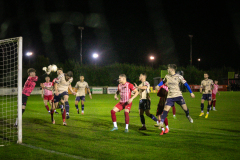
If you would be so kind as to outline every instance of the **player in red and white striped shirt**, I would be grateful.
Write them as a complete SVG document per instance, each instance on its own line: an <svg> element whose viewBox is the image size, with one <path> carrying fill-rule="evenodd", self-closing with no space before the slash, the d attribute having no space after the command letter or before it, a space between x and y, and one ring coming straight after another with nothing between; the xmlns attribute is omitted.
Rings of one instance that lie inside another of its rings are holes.
<svg viewBox="0 0 240 160"><path fill-rule="evenodd" d="M44 88L42 90L42 98L44 98L44 104L49 113L50 113L49 107L47 103L48 101L52 109L53 94L52 90L46 89L47 88L53 88L53 84L54 86L53 82L50 82L50 77L48 76L45 77L46 82L44 84L43 82ZM55 114L60 114L55 110L54 110Z"/></svg>
<svg viewBox="0 0 240 160"><path fill-rule="evenodd" d="M119 74L119 82L118 89L114 97L116 101L117 99L118 101L118 94L120 94L120 102L116 104L114 108L111 111L111 115L114 127L113 128L111 131L119 130L118 129L116 119L116 112L119 112L124 109L125 117L125 123L126 125L125 132L128 132L129 118L129 113L131 109L133 99L137 97L138 93L138 91L134 86L134 85L126 81L126 76L125 74L121 74L120 76ZM132 91L135 93L133 97L131 97L131 93Z"/></svg>

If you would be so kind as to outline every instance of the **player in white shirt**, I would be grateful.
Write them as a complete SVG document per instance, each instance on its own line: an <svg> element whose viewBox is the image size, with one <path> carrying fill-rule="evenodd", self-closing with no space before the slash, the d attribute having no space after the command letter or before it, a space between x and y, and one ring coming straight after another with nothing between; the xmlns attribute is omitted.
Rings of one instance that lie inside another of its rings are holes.
<svg viewBox="0 0 240 160"><path fill-rule="evenodd" d="M75 106L77 110L78 115L79 113L79 111L78 104L81 99L81 102L82 114L84 114L84 110L85 94L85 89L87 88L90 98L91 100L92 98L91 93L87 82L85 81L84 80L84 76L80 76L80 81L77 82L75 86L75 87L77 90L75 102Z"/></svg>
<svg viewBox="0 0 240 160"><path fill-rule="evenodd" d="M139 112L140 118L142 125L142 127L138 129L141 130L146 130L145 122L144 113L153 120L158 123L158 121L156 117L152 114L150 112L150 107L151 103L150 96L150 84L147 80L146 82L147 75L145 74L140 74L139 79L142 82L138 87L136 83L135 82L135 86L139 91L140 98L139 105Z"/></svg>
<svg viewBox="0 0 240 160"><path fill-rule="evenodd" d="M211 108L212 97L212 93L213 83L214 85L213 80L209 79L208 77L209 77L208 73L204 73L204 80L202 80L200 89L200 93L202 93L203 94L201 100L201 112L199 116L203 116L204 114L204 101L207 100L208 102L207 113L205 117L206 118L208 118L210 108Z"/></svg>
<svg viewBox="0 0 240 160"><path fill-rule="evenodd" d="M68 92L68 88L74 95L76 94L73 90L71 84L73 80L73 73L70 71L69 71L65 74L62 69L58 69L57 74L58 74L58 78L56 80L54 85L55 93L54 100L55 106L57 106L59 101L63 98L64 102L65 109L64 110L66 109L66 118L68 119L70 118L69 113L69 106L68 97L69 99ZM63 125L67 125L65 121L63 121Z"/></svg>
<svg viewBox="0 0 240 160"><path fill-rule="evenodd" d="M182 95L182 93L180 89L179 84L180 83L184 84L190 93L191 97L194 98L195 96L192 92L189 86L184 78L180 75L175 73L177 68L178 67L174 64L169 64L168 67L168 73L162 81L156 87L157 91L160 86L161 86L166 82L168 82L168 94L167 99L165 104L163 113L161 116L161 118L160 127L164 127L164 125L163 123L171 107L173 107L175 102L181 106L184 111L186 115L186 116L190 122L191 123L193 123L193 119L191 118L189 114L189 110Z"/></svg>

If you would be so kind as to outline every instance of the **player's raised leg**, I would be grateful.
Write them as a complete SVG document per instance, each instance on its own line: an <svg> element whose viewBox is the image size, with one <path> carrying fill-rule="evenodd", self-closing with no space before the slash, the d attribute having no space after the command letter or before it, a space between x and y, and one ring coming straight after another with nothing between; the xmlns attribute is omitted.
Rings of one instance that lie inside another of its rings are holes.
<svg viewBox="0 0 240 160"><path fill-rule="evenodd" d="M152 114L151 114L149 109L146 109L145 112L146 115L158 124L158 119Z"/></svg>
<svg viewBox="0 0 240 160"><path fill-rule="evenodd" d="M193 123L193 119L191 118L189 114L189 110L186 104L182 104L181 106L185 113L187 118L188 118L189 122L192 123Z"/></svg>
<svg viewBox="0 0 240 160"><path fill-rule="evenodd" d="M166 117L167 117L168 113L169 109L170 111L171 106L169 105L165 105L164 108L163 112L161 116L161 118L160 127L163 128L164 126L164 124L163 124ZM167 98L167 100L168 100L168 99Z"/></svg>

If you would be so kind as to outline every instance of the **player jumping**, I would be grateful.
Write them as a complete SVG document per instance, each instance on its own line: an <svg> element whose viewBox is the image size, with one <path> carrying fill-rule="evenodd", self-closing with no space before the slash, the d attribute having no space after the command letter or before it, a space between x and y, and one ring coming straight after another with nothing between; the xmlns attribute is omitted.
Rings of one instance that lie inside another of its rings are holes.
<svg viewBox="0 0 240 160"><path fill-rule="evenodd" d="M135 86L139 91L140 98L139 105L139 112L140 118L142 125L142 127L138 129L141 130L146 130L145 122L144 113L153 120L158 123L158 121L156 117L150 113L150 108L151 102L149 92L150 94L150 84L147 80L146 82L147 75L145 74L140 74L139 79L142 82L138 87L136 83L135 82Z"/></svg>
<svg viewBox="0 0 240 160"><path fill-rule="evenodd" d="M204 80L202 80L200 89L200 93L203 94L201 100L201 112L199 116L203 116L204 114L204 101L207 100L208 102L207 113L205 117L206 118L208 118L210 108L211 108L212 95L212 91L213 81L210 79L207 78L209 77L208 73L204 73Z"/></svg>
<svg viewBox="0 0 240 160"><path fill-rule="evenodd" d="M117 99L118 101L118 94L120 94L120 102L116 104L114 108L111 111L111 115L114 127L113 128L111 131L119 130L118 129L116 119L116 112L119 112L124 109L125 117L125 123L126 125L125 132L129 132L128 128L129 124L129 113L131 109L133 99L137 97L138 93L138 90L130 83L126 81L126 76L125 74L121 74L120 76L119 74L119 82L118 89L114 97L116 101ZM132 90L135 94L133 96L132 98L131 95Z"/></svg>
<svg viewBox="0 0 240 160"><path fill-rule="evenodd" d="M193 123L193 119L190 117L189 113L189 109L188 109L179 87L179 84L180 82L185 85L185 86L188 90L189 91L192 98L196 97L195 96L192 92L189 86L184 78L180 75L175 73L177 66L174 64L169 64L168 67L168 73L163 80L156 87L157 89L161 86L166 82L168 82L168 90L169 88L167 99L165 104L163 113L161 116L161 118L160 127L164 127L164 125L163 123L165 119L167 116L168 112L173 105L174 107L174 102L175 102L181 106L184 111L186 115L186 116L191 123Z"/></svg>
<svg viewBox="0 0 240 160"><path fill-rule="evenodd" d="M218 88L219 88L218 84L218 80L215 80L214 83L212 93L212 99L211 106L213 106L213 111L218 111L215 109L216 103L216 94L218 93L220 96L220 92L218 92Z"/></svg>
<svg viewBox="0 0 240 160"><path fill-rule="evenodd" d="M50 69L44 74L40 77L36 76L36 70L32 68L29 68L27 71L27 72L29 76L24 85L22 93L22 115L25 111L25 110L28 98L35 87L37 81L42 81L42 78L43 80L45 76L50 74L51 70ZM16 121L14 125L16 128L17 126L17 118Z"/></svg>
<svg viewBox="0 0 240 160"><path fill-rule="evenodd" d="M84 114L84 110L85 94L85 89L87 88L90 98L91 100L92 98L91 93L87 82L85 81L84 80L84 76L80 76L80 81L77 82L75 86L75 87L77 90L75 102L75 106L77 110L78 115L79 113L79 111L78 104L81 99L81 104L82 114Z"/></svg>
<svg viewBox="0 0 240 160"><path fill-rule="evenodd" d="M54 87L55 90L54 101L55 106L58 106L59 101L63 98L64 102L65 109L64 109L62 114L65 115L65 111L67 117L65 118L69 119L70 118L69 113L69 106L68 97L69 99L68 92L68 88L74 95L76 94L73 90L71 84L71 83L73 80L73 73L70 71L65 74L64 72L63 74L63 69L59 67L57 71L58 77L55 82ZM67 125L66 121L65 120L63 116L63 125Z"/></svg>

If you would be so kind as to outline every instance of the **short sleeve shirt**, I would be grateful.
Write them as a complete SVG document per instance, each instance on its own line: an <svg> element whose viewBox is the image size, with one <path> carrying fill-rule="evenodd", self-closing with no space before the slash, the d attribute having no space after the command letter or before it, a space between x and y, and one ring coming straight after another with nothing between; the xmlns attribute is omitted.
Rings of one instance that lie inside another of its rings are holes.
<svg viewBox="0 0 240 160"><path fill-rule="evenodd" d="M219 86L215 84L213 85L213 89L212 93L215 94L219 91L218 90Z"/></svg>
<svg viewBox="0 0 240 160"><path fill-rule="evenodd" d="M136 89L133 84L132 84L128 82L124 83L126 84L119 84L118 86L118 90L120 94L120 103L126 103L131 97L131 92Z"/></svg>
<svg viewBox="0 0 240 160"><path fill-rule="evenodd" d="M146 86L147 86L147 89L144 90L140 89L139 91L140 99L148 99L151 97L149 96L150 90L150 83L147 81L143 82L139 85L139 87Z"/></svg>
<svg viewBox="0 0 240 160"><path fill-rule="evenodd" d="M45 89L44 90L44 95L47 96L52 95L52 91ZM51 82L47 82L49 83L45 82L44 85L46 87L52 87L53 85L53 83Z"/></svg>
<svg viewBox="0 0 240 160"><path fill-rule="evenodd" d="M178 74L171 75L167 74L163 80L164 82L168 82L168 94L167 98L173 98L177 97L182 96L182 93L180 89L179 83L183 83L182 84L186 83L186 80L183 78L184 77Z"/></svg>
<svg viewBox="0 0 240 160"><path fill-rule="evenodd" d="M214 80L208 79L206 80L202 80L201 85L202 90L203 88L203 94L212 94L212 85L214 84L213 81Z"/></svg>
<svg viewBox="0 0 240 160"><path fill-rule="evenodd" d="M78 81L75 86L75 87L77 90L76 96L85 96L85 88L89 88L88 83L84 81L85 82Z"/></svg>
<svg viewBox="0 0 240 160"><path fill-rule="evenodd" d="M71 78L67 81L66 81L64 72L62 75L61 73L55 81L56 84L57 82L58 86L58 91L59 93L68 92L68 86L72 83L73 79L74 78Z"/></svg>

